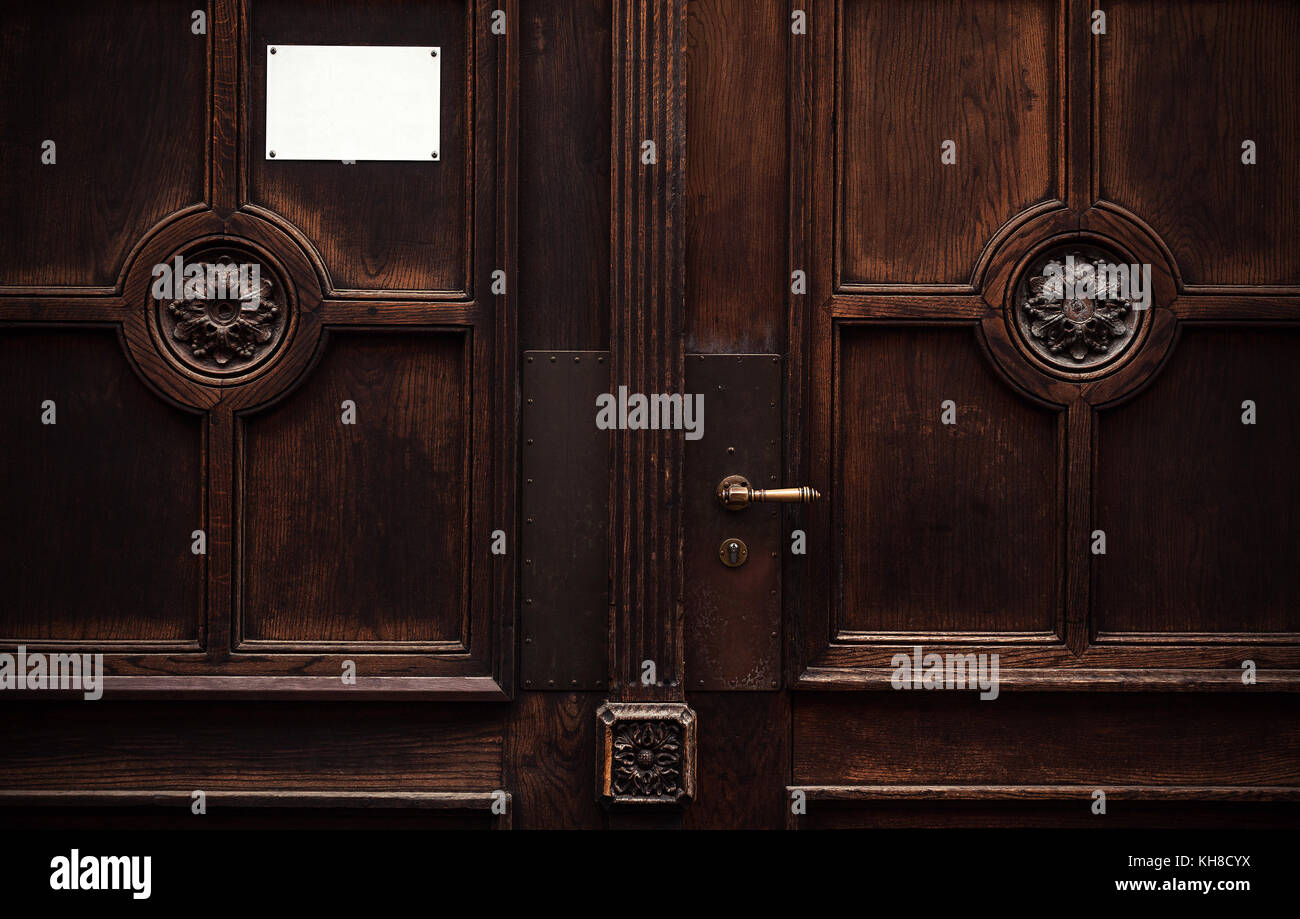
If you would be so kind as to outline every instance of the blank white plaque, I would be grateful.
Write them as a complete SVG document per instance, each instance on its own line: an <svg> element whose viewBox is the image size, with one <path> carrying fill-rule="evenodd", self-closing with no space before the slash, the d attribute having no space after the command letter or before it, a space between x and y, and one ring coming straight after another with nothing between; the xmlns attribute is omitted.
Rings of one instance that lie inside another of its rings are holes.
<svg viewBox="0 0 1300 919"><path fill-rule="evenodd" d="M440 71L441 53L438 47L386 46L284 45L270 44L267 49L266 160L367 160L436 162L439 158Z"/></svg>

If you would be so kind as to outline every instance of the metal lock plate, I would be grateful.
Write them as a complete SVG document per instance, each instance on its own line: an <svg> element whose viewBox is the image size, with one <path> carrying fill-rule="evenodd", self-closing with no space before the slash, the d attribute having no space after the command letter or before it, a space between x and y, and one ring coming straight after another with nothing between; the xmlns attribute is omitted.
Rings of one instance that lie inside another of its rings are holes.
<svg viewBox="0 0 1300 919"><path fill-rule="evenodd" d="M783 367L779 356L771 354L689 354L686 359L686 392L704 393L709 419L704 438L684 443L683 482L683 584L685 659L688 691L772 691L780 688L782 655L781 588L782 513L799 513L774 504L757 504L740 511L727 509L717 498L717 486L728 475L743 475L755 489L776 488L788 480L781 467L781 411ZM738 567L729 565L720 547L733 538L745 544L747 561Z"/></svg>

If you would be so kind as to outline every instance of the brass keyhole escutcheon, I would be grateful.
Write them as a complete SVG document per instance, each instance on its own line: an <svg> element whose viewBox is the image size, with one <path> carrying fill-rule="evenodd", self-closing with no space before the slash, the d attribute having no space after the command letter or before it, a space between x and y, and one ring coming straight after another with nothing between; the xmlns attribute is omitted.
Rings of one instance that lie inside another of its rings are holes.
<svg viewBox="0 0 1300 919"><path fill-rule="evenodd" d="M743 565L748 557L748 549L744 541L737 538L727 538L722 541L719 550L719 558L725 566L734 568Z"/></svg>

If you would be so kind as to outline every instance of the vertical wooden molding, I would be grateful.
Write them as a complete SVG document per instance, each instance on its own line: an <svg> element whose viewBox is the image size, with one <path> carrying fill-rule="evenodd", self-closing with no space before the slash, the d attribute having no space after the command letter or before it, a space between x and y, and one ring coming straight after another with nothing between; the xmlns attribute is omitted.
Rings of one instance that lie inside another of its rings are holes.
<svg viewBox="0 0 1300 919"><path fill-rule="evenodd" d="M210 99L209 204L220 213L236 209L239 205L238 157L239 153L239 83L241 40L245 17L244 0L214 0L209 4L208 45L210 57Z"/></svg>
<svg viewBox="0 0 1300 919"><path fill-rule="evenodd" d="M1081 396L1072 401L1067 410L1066 449L1067 453L1066 558L1065 644L1076 656L1084 653L1090 642L1090 583L1092 567L1091 545L1093 470L1095 461L1094 440L1095 415L1092 406Z"/></svg>
<svg viewBox="0 0 1300 919"><path fill-rule="evenodd" d="M808 433L803 420L810 415L809 390L803 385L808 363L808 349L814 337L806 333L817 301L814 293L813 276L820 273L820 265L815 264L811 219L812 183L811 158L814 133L813 51L811 34L795 35L789 25L795 11L804 8L806 0L789 0L785 28L788 46L787 111L788 198L786 303L787 307L787 351L785 363L786 396L782 406L785 430L783 475L786 482L809 482L811 475L805 441ZM781 551L783 630L782 639L788 649L786 683L798 677L798 669L790 673L798 656L798 628L807 607L807 560L794 560L789 552ZM791 530L809 528L801 507L788 509L781 542ZM794 270L805 272L805 293L797 296L792 291ZM820 20L822 11L815 8L811 13Z"/></svg>
<svg viewBox="0 0 1300 919"><path fill-rule="evenodd" d="M795 481L813 483L831 495L830 499L801 509L800 521L809 541L809 559L824 552L833 572L839 563L837 541L833 539L837 466L832 461L836 328L833 312L839 245L837 206L840 179L835 149L837 129L835 95L843 60L839 53L840 3L829 0L810 9L808 34L795 39L808 44L800 54L792 56L792 67L804 60L803 73L794 75L794 87L802 85L805 112L792 112L792 124L801 126L802 134L792 134L792 183L802 176L803 185L792 184L792 197L804 195L800 210L802 225L792 225L792 241L802 232L808 287L803 315L803 379L809 381L800 398L800 463ZM829 639L827 632L801 627L809 610L829 623L838 613L834 603L839 579L807 575L800 579L787 559L786 572L792 575L785 587L790 636L788 682L795 682ZM819 79L818 65L835 77Z"/></svg>
<svg viewBox="0 0 1300 919"><path fill-rule="evenodd" d="M492 43L496 66L495 137L490 140L495 149L495 246L493 262L477 281L478 300L486 303L491 295L491 270L504 269L507 278L506 293L495 312L493 368L494 434L493 462L494 524L510 535L512 547L522 546L517 516L516 491L520 462L517 432L519 428L519 354L517 340L517 226L518 62L518 32L522 24L517 0L495 0L505 9L508 25L504 36L492 36L487 28L493 3L482 3L476 41ZM509 552L501 563L505 575L494 573L494 617L499 634L495 645L500 651L493 663L497 681L509 695L513 693L515 674L515 604L519 551Z"/></svg>
<svg viewBox="0 0 1300 919"><path fill-rule="evenodd" d="M682 200L685 175L685 0L616 0L613 26L611 196L611 359L613 384L641 394L684 392L684 248ZM610 686L625 701L683 699L681 517L680 505L683 438L681 431L614 431L610 498L611 594ZM641 685L642 661L654 661L657 680L652 686ZM642 163L643 142L655 143L656 163Z"/></svg>
<svg viewBox="0 0 1300 919"><path fill-rule="evenodd" d="M210 662L228 661L234 640L233 607L234 569L238 563L234 549L233 491L236 479L236 417L228 404L221 402L210 409L206 417L205 495L206 501L206 518L205 522L207 553L203 560L206 585L206 612L204 627L205 651Z"/></svg>
<svg viewBox="0 0 1300 919"><path fill-rule="evenodd" d="M1096 46L1091 30L1094 5L1090 0L1062 0L1062 12L1065 19L1062 30L1065 54L1065 84L1060 90L1064 98L1066 141L1066 193L1068 206L1078 214L1091 207L1096 197L1097 164L1094 158L1094 69Z"/></svg>

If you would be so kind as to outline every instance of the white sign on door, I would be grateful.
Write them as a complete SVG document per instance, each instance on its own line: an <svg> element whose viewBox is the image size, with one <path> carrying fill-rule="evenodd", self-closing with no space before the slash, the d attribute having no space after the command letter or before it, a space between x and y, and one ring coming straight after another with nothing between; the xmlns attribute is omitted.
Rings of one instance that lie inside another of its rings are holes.
<svg viewBox="0 0 1300 919"><path fill-rule="evenodd" d="M440 76L441 51L439 47L387 46L294 45L269 44L267 50L266 123L266 160L367 160L436 162L439 158Z"/></svg>

